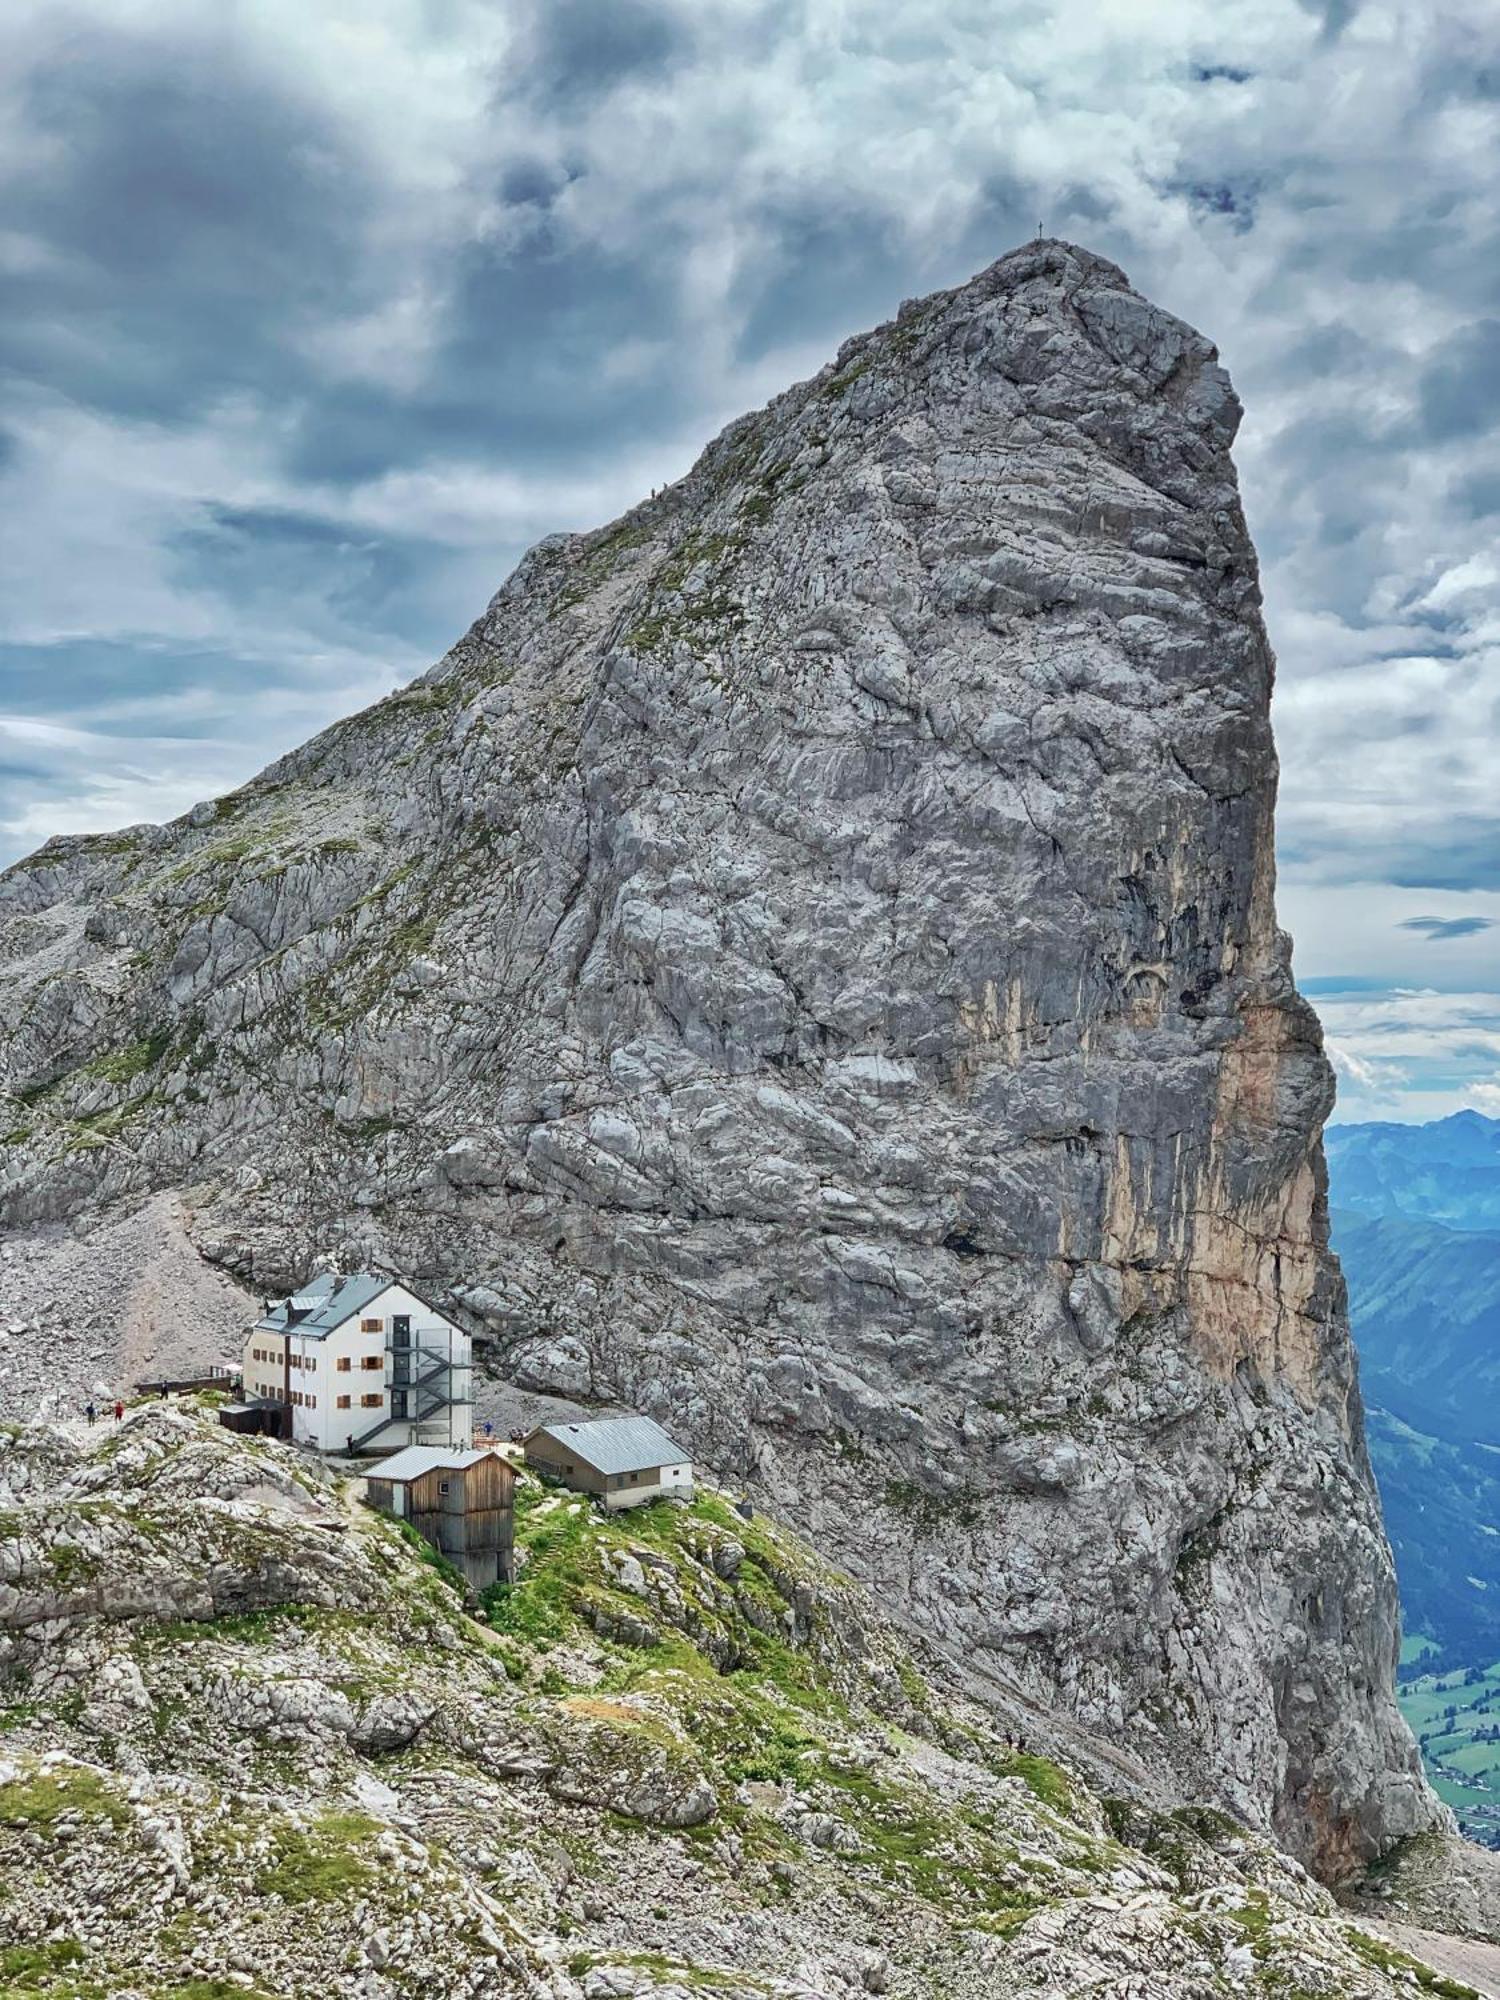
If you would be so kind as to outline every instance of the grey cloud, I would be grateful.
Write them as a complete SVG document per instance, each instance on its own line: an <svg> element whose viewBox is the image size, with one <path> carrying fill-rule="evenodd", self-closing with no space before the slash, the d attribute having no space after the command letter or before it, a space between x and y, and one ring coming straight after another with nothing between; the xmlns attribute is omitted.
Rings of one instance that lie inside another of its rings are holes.
<svg viewBox="0 0 1500 2000"><path fill-rule="evenodd" d="M1500 319L1484 319L1451 337L1424 369L1419 386L1421 413L1428 436L1441 440L1488 428L1500 418Z"/></svg>
<svg viewBox="0 0 1500 2000"><path fill-rule="evenodd" d="M1486 818L1475 815L1454 814L1451 823L1440 830L1396 828L1376 860L1384 865L1384 874L1396 887L1449 890L1500 889L1500 814Z"/></svg>
<svg viewBox="0 0 1500 2000"><path fill-rule="evenodd" d="M693 38L685 18L666 7L649 4L649 0L613 0L603 7L594 0L536 0L529 11L528 31L510 67L510 76L532 96L576 112L634 77L661 72L686 56Z"/></svg>
<svg viewBox="0 0 1500 2000"><path fill-rule="evenodd" d="M285 336L301 317L349 309L374 296L379 274L361 267L362 232L372 210L372 191L333 120L254 68L227 43L207 36L134 36L93 28L69 33L41 54L22 92L22 116L47 170L29 174L8 193L8 225L48 245L48 258L12 277L0 338L0 358L14 373L96 406L136 416L179 419L238 387L282 391L307 376Z"/></svg>
<svg viewBox="0 0 1500 2000"><path fill-rule="evenodd" d="M4 711L25 721L100 719L88 746L8 740L10 847L85 813L90 821L221 769L209 733L230 716L223 770L239 778L348 704L437 654L501 579L524 537L590 523L686 462L693 443L911 295L959 280L1044 224L1098 249L1218 342L1248 409L1239 455L1282 671L1283 883L1311 897L1313 932L1359 882L1418 888L1369 927L1394 952L1451 964L1484 943L1428 954L1430 932L1397 930L1427 891L1500 888L1500 819L1483 784L1500 722L1485 691L1499 591L1481 587L1500 494L1493 444L1500 407L1500 198L1485 162L1453 141L1435 111L1494 92L1482 20L1426 6L1411 15L1399 65L1374 61L1351 0L1309 0L1271 36L1254 12L1223 11L1200 39L1146 9L1124 48L1083 0L975 33L938 0L852 12L813 0L712 11L677 0L520 0L505 9L392 9L382 37L351 47L315 8L292 17L242 10L232 43L171 0L137 0L128 32L111 0L0 17L21 134L7 205L7 290L0 339L15 447L0 463L7 518L34 524L35 573L6 574L0 609ZM1482 582L1427 602L1440 576L1468 568ZM486 481L504 492L486 537Z"/></svg>
<svg viewBox="0 0 1500 2000"><path fill-rule="evenodd" d="M1359 0L1298 0L1304 9L1321 20L1324 40L1335 41L1358 13Z"/></svg>
<svg viewBox="0 0 1500 2000"><path fill-rule="evenodd" d="M1495 919L1471 916L1453 919L1444 919L1433 917L1420 917L1407 920L1401 925L1402 929L1424 933L1430 941L1446 941L1469 936L1495 927Z"/></svg>
<svg viewBox="0 0 1500 2000"><path fill-rule="evenodd" d="M910 271L910 253L886 214L872 208L844 207L832 213L806 202L763 207L756 218L772 246L768 255L742 274L735 291L736 351L743 360L753 360L799 333L810 333L846 312L853 325L891 317Z"/></svg>
<svg viewBox="0 0 1500 2000"><path fill-rule="evenodd" d="M1482 467L1463 474L1454 481L1451 491L1453 504L1460 514L1466 513L1481 517L1500 513L1500 464L1490 467Z"/></svg>
<svg viewBox="0 0 1500 2000"><path fill-rule="evenodd" d="M1237 230L1244 231L1253 228L1259 194L1259 183L1249 178L1238 181L1196 182L1187 184L1185 192L1192 206L1208 214L1229 219Z"/></svg>

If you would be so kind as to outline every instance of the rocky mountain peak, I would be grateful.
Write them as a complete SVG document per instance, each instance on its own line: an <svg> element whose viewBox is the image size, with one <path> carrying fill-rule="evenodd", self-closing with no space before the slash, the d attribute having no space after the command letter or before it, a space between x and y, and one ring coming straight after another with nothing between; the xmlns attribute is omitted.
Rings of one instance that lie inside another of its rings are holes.
<svg viewBox="0 0 1500 2000"><path fill-rule="evenodd" d="M1272 662L1229 449L1240 410L1211 346L1086 250L1041 240L847 344L823 372L725 430L684 480L599 532L541 542L433 672L170 826L52 843L0 881L9 1138L0 1153L0 1214L13 1230L89 1225L156 1190L181 1190L201 1252L259 1289L280 1289L321 1256L386 1263L461 1309L508 1376L577 1397L650 1408L714 1467L762 1489L894 1608L966 1658L974 1683L1068 1711L1084 1729L1268 1829L1329 1878L1439 1817L1391 1698L1397 1599L1367 1462L1341 1280L1328 1252L1320 1132L1333 1093L1315 1019L1296 994L1274 912Z"/></svg>

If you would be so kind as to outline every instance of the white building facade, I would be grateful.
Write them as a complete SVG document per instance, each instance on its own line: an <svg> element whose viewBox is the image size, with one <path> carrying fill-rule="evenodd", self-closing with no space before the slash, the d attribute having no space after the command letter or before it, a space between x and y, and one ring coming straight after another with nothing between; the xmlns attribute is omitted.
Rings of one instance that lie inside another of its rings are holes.
<svg viewBox="0 0 1500 2000"><path fill-rule="evenodd" d="M400 1282L380 1274L361 1273L346 1279L324 1273L290 1299L271 1305L245 1338L242 1387L246 1399L277 1402L290 1407L293 1439L326 1451L391 1451L417 1444L467 1449L473 1442L472 1352L469 1335Z"/></svg>

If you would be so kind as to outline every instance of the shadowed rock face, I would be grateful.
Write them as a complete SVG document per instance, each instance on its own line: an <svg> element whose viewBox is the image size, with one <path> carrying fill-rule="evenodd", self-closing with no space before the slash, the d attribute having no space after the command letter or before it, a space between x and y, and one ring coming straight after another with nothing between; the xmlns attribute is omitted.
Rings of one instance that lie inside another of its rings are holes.
<svg viewBox="0 0 1500 2000"><path fill-rule="evenodd" d="M1240 411L1211 346L1083 250L1040 241L844 347L829 369L723 433L684 481L603 532L543 542L431 674L171 827L53 843L0 882L13 1130L0 1156L0 1198L12 1226L81 1215L164 1183L190 1188L204 1252L267 1289L299 1275L313 1254L384 1259L451 1294L523 1381L647 1406L969 1657L1259 1821L1328 1877L1438 1817L1391 1696L1396 1590L1367 1464L1340 1278L1327 1250L1319 1131L1333 1094L1315 1019L1294 992L1273 906L1271 660L1229 450Z"/></svg>

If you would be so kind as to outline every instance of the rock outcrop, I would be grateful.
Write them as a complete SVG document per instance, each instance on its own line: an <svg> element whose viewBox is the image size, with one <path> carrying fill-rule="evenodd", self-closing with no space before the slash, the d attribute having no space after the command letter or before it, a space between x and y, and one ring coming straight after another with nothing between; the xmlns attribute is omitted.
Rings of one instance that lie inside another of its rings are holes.
<svg viewBox="0 0 1500 2000"><path fill-rule="evenodd" d="M0 1214L13 1230L87 1218L157 1188L185 1189L202 1251L260 1289L291 1281L316 1257L384 1260L447 1292L519 1380L655 1410L712 1465L774 1494L823 1546L972 1663L1067 1711L1267 1830L1330 1879L1439 1816L1391 1696L1397 1598L1366 1454L1340 1275L1328 1252L1319 1132L1333 1094L1315 1019L1296 994L1274 912L1272 663L1229 451L1240 410L1211 346L1082 249L1039 241L843 347L829 368L723 433L684 480L602 532L542 542L432 673L172 826L54 842L0 881L9 1134L0 1154Z"/></svg>
<svg viewBox="0 0 1500 2000"><path fill-rule="evenodd" d="M994 1711L964 1701L934 1656L909 1650L859 1591L763 1516L746 1526L715 1493L612 1518L523 1474L518 1485L519 1582L476 1604L411 1535L360 1506L353 1485L282 1446L228 1436L203 1411L152 1404L116 1428L0 1435L0 1709L0 1853L5 1991L143 2000L402 2000L524 2000L852 2000L887 1993L895 2000L1062 2000L1085 1991L1187 2000L1227 1993L1391 2000L1415 1987L1478 1998L1340 1912L1303 1869L1221 1814L1100 1798L1075 1772L1005 1739Z"/></svg>

